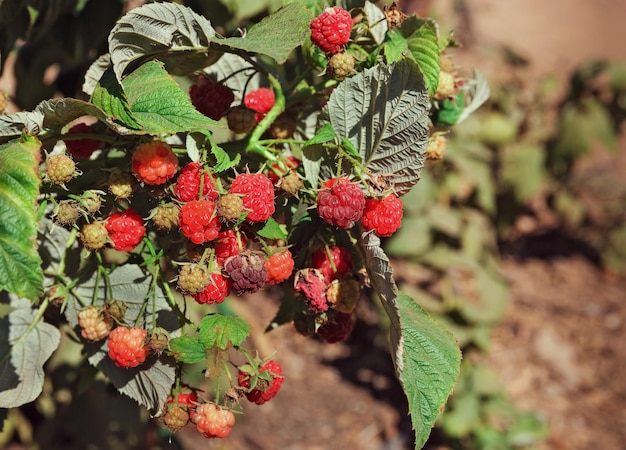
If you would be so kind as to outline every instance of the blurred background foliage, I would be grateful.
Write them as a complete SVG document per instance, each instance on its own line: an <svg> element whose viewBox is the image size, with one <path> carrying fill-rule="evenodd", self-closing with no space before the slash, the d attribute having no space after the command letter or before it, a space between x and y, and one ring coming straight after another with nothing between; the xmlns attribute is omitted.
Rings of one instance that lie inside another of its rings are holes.
<svg viewBox="0 0 626 450"><path fill-rule="evenodd" d="M465 352L461 378L433 437L453 448L508 449L531 447L547 435L547 423L534 413L519 410L507 400L497 375L482 363L480 355L489 351L491 331L503 318L508 300L508 286L498 267L502 253L519 257L578 252L610 272L622 275L626 269L626 184L610 181L618 174L596 166L581 169L579 163L598 146L609 152L619 150L619 133L626 116L626 63L592 60L572 73L567 86L558 86L549 80L530 91L521 76L491 86L492 94L487 104L447 135L447 150L442 160L429 162L419 184L404 197L405 217L401 230L383 243L398 270L398 285L453 332ZM84 98L81 89L84 73L94 59L106 52L108 31L133 2L84 0L0 0L0 58L3 70L13 70L16 81L10 100L16 109L31 110L41 101L57 96ZM146 448L139 442L149 435L154 449L165 443L166 437L129 399L119 397L101 381L93 381L93 373L75 372L67 364L76 348L67 341L64 361L51 361L47 371L52 374L40 399L22 409L9 411L0 439L0 446L16 440L26 443L37 441L43 449L63 441L65 448L88 448L89 444L107 442L107 448ZM281 6L282 0L223 0L216 2L192 0L181 2L210 18L219 33L227 36ZM97 421L110 431L105 437L93 434L93 428L67 425L81 423L83 410L99 411ZM512 73L524 60L509 58ZM556 107L551 99L560 91ZM169 448L177 444L167 437ZM356 0L343 6L359 5Z"/></svg>

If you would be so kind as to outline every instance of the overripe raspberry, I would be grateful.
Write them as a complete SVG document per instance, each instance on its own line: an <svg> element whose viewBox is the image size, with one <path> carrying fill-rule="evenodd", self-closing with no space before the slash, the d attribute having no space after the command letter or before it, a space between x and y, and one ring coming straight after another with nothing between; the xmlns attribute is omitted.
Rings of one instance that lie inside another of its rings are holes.
<svg viewBox="0 0 626 450"><path fill-rule="evenodd" d="M233 290L237 295L241 295L245 293L253 293L262 288L267 277L267 270L265 269L263 255L259 252L248 251L234 256L227 259L224 264L224 270L230 278L232 284L231 286Z"/></svg>
<svg viewBox="0 0 626 450"><path fill-rule="evenodd" d="M343 341L349 336L353 328L353 323L354 325L352 314L335 311L328 321L319 327L317 331L317 334L319 338L327 343L335 343Z"/></svg>
<svg viewBox="0 0 626 450"><path fill-rule="evenodd" d="M255 117L255 122L257 123L261 121L267 112L271 110L275 103L275 95L272 89L262 87L249 92L244 96L244 100L243 102L246 107L256 112Z"/></svg>
<svg viewBox="0 0 626 450"><path fill-rule="evenodd" d="M111 317L102 313L100 309L95 306L91 306L86 309L79 312L78 315L78 323L81 330L81 336L86 339L92 341L98 341L103 339L108 336L113 326L113 321Z"/></svg>
<svg viewBox="0 0 626 450"><path fill-rule="evenodd" d="M336 279L342 278L348 273L353 270L352 256L348 249L341 246L334 245L326 247L321 247L314 251L311 257L311 267L318 269L323 276L325 283L327 284Z"/></svg>
<svg viewBox="0 0 626 450"><path fill-rule="evenodd" d="M250 365L240 367L238 373L238 382L241 387L248 391L244 393L248 400L258 405L262 405L276 396L284 380L282 373L282 366L274 360L270 360L259 368L257 374Z"/></svg>
<svg viewBox="0 0 626 450"><path fill-rule="evenodd" d="M138 180L148 185L158 185L163 184L174 176L178 168L178 160L171 148L167 143L160 141L151 141L138 146L133 153L132 158L132 170Z"/></svg>
<svg viewBox="0 0 626 450"><path fill-rule="evenodd" d="M108 180L108 190L118 199L127 199L132 195L136 182L133 176L128 171L117 168L110 173Z"/></svg>
<svg viewBox="0 0 626 450"><path fill-rule="evenodd" d="M394 194L390 194L380 200L371 198L366 200L366 204L361 222L363 226L366 230L373 230L376 235L382 237L391 236L401 225L403 214L403 205L401 200Z"/></svg>
<svg viewBox="0 0 626 450"><path fill-rule="evenodd" d="M296 116L289 112L284 112L279 115L269 127L268 132L276 139L288 139L292 138L294 134L297 129L298 124Z"/></svg>
<svg viewBox="0 0 626 450"><path fill-rule="evenodd" d="M78 203L74 200L61 200L58 205L54 217L55 223L62 225L71 225L75 224L78 219L79 215L79 208Z"/></svg>
<svg viewBox="0 0 626 450"><path fill-rule="evenodd" d="M93 153L96 150L100 147L100 141L93 139L68 139L64 141L68 152L73 156L79 158L89 158ZM92 127L84 123L78 123L69 129L66 136L74 134L92 134L96 132Z"/></svg>
<svg viewBox="0 0 626 450"><path fill-rule="evenodd" d="M429 139L426 151L426 155L428 160L441 160L445 154L447 147L447 140L444 135L439 133L434 133Z"/></svg>
<svg viewBox="0 0 626 450"><path fill-rule="evenodd" d="M106 314L115 320L119 322L123 321L126 312L129 307L122 301L118 300L114 300L109 303L105 303L104 307Z"/></svg>
<svg viewBox="0 0 626 450"><path fill-rule="evenodd" d="M293 270L295 263L292 254L288 249L285 249L272 254L265 260L265 267L267 271L267 275L266 284L273 285L278 284L289 278Z"/></svg>
<svg viewBox="0 0 626 450"><path fill-rule="evenodd" d="M192 263L190 264L186 264L181 267L179 271L177 284L179 289L183 292L189 294L196 294L203 291L211 281L211 274L205 264Z"/></svg>
<svg viewBox="0 0 626 450"><path fill-rule="evenodd" d="M192 103L199 112L214 120L218 120L227 112L235 98L232 90L223 84L214 81L202 75L197 78L197 82L190 87L189 92Z"/></svg>
<svg viewBox="0 0 626 450"><path fill-rule="evenodd" d="M237 175L231 184L229 191L232 194L239 194L243 196L243 203L245 210L249 212L246 217L246 221L251 222L265 222L274 214L275 210L274 199L275 201L274 191L274 187L270 179L266 176L260 173L242 173Z"/></svg>
<svg viewBox="0 0 626 450"><path fill-rule="evenodd" d="M184 167L180 172L176 183L174 186L174 194L180 201L185 202L201 199L216 200L218 197L218 193L215 187L214 179L212 175L208 170L204 169L199 162L191 162ZM200 196L200 187L202 184L202 193Z"/></svg>
<svg viewBox="0 0 626 450"><path fill-rule="evenodd" d="M341 52L333 55L329 60L328 65L328 69L331 76L341 79L346 77L354 73L355 59L353 55L347 52Z"/></svg>
<svg viewBox="0 0 626 450"><path fill-rule="evenodd" d="M283 177L291 172L291 169L296 169L301 165L301 161L292 155L287 155L283 160L281 164L275 162L270 165L270 170L267 171L267 175L274 184L277 185L282 177Z"/></svg>
<svg viewBox="0 0 626 450"><path fill-rule="evenodd" d="M247 134L255 127L256 123L255 115L258 114L244 106L235 106L227 113L227 121L229 129L233 132L239 134Z"/></svg>
<svg viewBox="0 0 626 450"><path fill-rule="evenodd" d="M352 18L349 12L338 6L327 8L318 16L311 21L310 26L312 42L323 51L329 53L338 53L349 40L352 26Z"/></svg>
<svg viewBox="0 0 626 450"><path fill-rule="evenodd" d="M194 244L201 244L213 240L217 237L221 225L216 212L215 202L208 200L196 200L185 203L181 208L178 220L179 225L184 236L191 240Z"/></svg>
<svg viewBox="0 0 626 450"><path fill-rule="evenodd" d="M235 420L233 412L229 409L220 407L212 403L205 403L198 406L192 419L199 433L203 434L206 438L222 438L226 437L231 433Z"/></svg>
<svg viewBox="0 0 626 450"><path fill-rule="evenodd" d="M332 309L345 313L352 313L356 306L360 293L360 285L356 280L349 278L333 280L328 286L326 290L326 299Z"/></svg>
<svg viewBox="0 0 626 450"><path fill-rule="evenodd" d="M143 218L133 209L124 210L126 211L113 213L106 221L105 226L111 240L115 249L119 251L132 251L143 239L146 230L143 224Z"/></svg>
<svg viewBox="0 0 626 450"><path fill-rule="evenodd" d="M92 250L97 250L103 248L107 243L109 235L104 223L100 221L86 224L81 228L80 234L80 238L85 248Z"/></svg>
<svg viewBox="0 0 626 450"><path fill-rule="evenodd" d="M74 161L70 156L63 154L55 154L47 156L46 165L46 171L47 179L51 182L58 185L63 185L73 179L76 174L76 166Z"/></svg>
<svg viewBox="0 0 626 450"><path fill-rule="evenodd" d="M236 194L228 193L221 196L217 202L217 209L219 217L226 222L235 221L240 218L244 211L244 205L242 197Z"/></svg>
<svg viewBox="0 0 626 450"><path fill-rule="evenodd" d="M326 293L325 293L327 285L322 274L318 269L307 268L298 271L295 276L294 288L303 296L308 307L313 313L321 313L327 311L329 306L326 299Z"/></svg>
<svg viewBox="0 0 626 450"><path fill-rule="evenodd" d="M178 219L180 211L180 207L173 203L161 203L151 212L152 220L158 230L169 231L178 226Z"/></svg>
<svg viewBox="0 0 626 450"><path fill-rule="evenodd" d="M353 226L355 222L360 221L365 205L365 197L360 187L354 183L345 178L333 179L328 181L318 193L317 200L317 211L321 218L326 222L340 229L347 229Z"/></svg>
<svg viewBox="0 0 626 450"><path fill-rule="evenodd" d="M216 260L219 266L223 267L225 262L229 257L237 255L243 252L247 247L247 240L241 232L238 238L236 231L232 229L228 229L219 233L216 239L214 247Z"/></svg>
<svg viewBox="0 0 626 450"><path fill-rule="evenodd" d="M147 330L140 328L134 328L123 326L119 326L110 332L108 340L108 355L114 361L117 366L124 368L136 367L144 362L149 354L149 349L146 342Z"/></svg>
<svg viewBox="0 0 626 450"><path fill-rule="evenodd" d="M211 279L203 291L191 295L196 301L198 304L207 304L222 303L230 293L231 282L230 279L217 272L211 273Z"/></svg>

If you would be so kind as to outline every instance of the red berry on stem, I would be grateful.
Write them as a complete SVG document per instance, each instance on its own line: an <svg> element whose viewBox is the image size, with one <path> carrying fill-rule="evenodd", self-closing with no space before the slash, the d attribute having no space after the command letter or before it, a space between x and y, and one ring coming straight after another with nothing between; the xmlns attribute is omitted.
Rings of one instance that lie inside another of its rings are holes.
<svg viewBox="0 0 626 450"><path fill-rule="evenodd" d="M352 18L349 12L338 6L327 8L318 16L311 21L310 26L312 42L323 51L332 54L340 52L345 44L349 41L352 27Z"/></svg>
<svg viewBox="0 0 626 450"><path fill-rule="evenodd" d="M256 112L255 117L256 124L261 121L267 112L269 112L275 103L275 94L270 88L259 88L247 93L244 98L244 105L248 108Z"/></svg>
<svg viewBox="0 0 626 450"><path fill-rule="evenodd" d="M313 252L311 259L311 266L321 272L327 284L336 279L342 278L353 269L352 256L348 249L341 246L333 245L328 247L322 247Z"/></svg>
<svg viewBox="0 0 626 450"><path fill-rule="evenodd" d="M353 226L355 222L361 219L365 203L365 197L360 187L354 183L345 178L335 178L326 183L318 193L317 202L317 212L324 221L341 229L347 229Z"/></svg>
<svg viewBox="0 0 626 450"><path fill-rule="evenodd" d="M117 366L125 368L134 367L138 366L144 362L149 354L149 349L146 342L147 331L145 329L120 326L110 332L108 340L108 355L114 361Z"/></svg>
<svg viewBox="0 0 626 450"><path fill-rule="evenodd" d="M221 225L218 217L216 214L216 208L215 203L209 200L196 200L185 203L182 207L179 214L178 221L182 234L196 244L201 244L213 240L217 237Z"/></svg>
<svg viewBox="0 0 626 450"><path fill-rule="evenodd" d="M225 115L235 98L232 90L224 84L218 83L204 76L199 76L196 83L190 86L189 92L192 103L199 112L214 120L218 120Z"/></svg>
<svg viewBox="0 0 626 450"><path fill-rule="evenodd" d="M353 327L353 321L352 314L335 311L331 318L325 324L321 325L317 331L317 334L319 338L328 343L335 343L343 341L350 335Z"/></svg>
<svg viewBox="0 0 626 450"><path fill-rule="evenodd" d="M93 153L96 150L100 147L100 141L93 139L69 139L64 141L68 151L72 156L80 158L89 158ZM67 133L67 135L78 134L90 134L95 133L92 127L84 123L78 123L70 128Z"/></svg>
<svg viewBox="0 0 626 450"><path fill-rule="evenodd" d="M195 162L191 162L184 167L180 172L176 183L174 186L174 194L180 201L185 202L206 198L209 200L216 200L218 197L218 193L215 187L214 179L210 172L202 167L201 163ZM202 184L202 192L200 196L200 187Z"/></svg>
<svg viewBox="0 0 626 450"><path fill-rule="evenodd" d="M226 437L231 433L235 420L233 412L229 409L220 407L212 403L205 403L198 406L192 418L192 422L196 425L198 432L209 438L222 438Z"/></svg>
<svg viewBox="0 0 626 450"><path fill-rule="evenodd" d="M222 303L230 293L231 283L230 279L217 272L211 273L211 279L205 289L200 292L191 295L198 304L207 304Z"/></svg>
<svg viewBox="0 0 626 450"><path fill-rule="evenodd" d="M401 225L403 214L403 205L401 200L394 194L390 194L382 199L367 199L361 223L366 230L373 230L376 235L382 237L391 236Z"/></svg>
<svg viewBox="0 0 626 450"><path fill-rule="evenodd" d="M274 360L270 360L259 368L258 373L250 373L252 370L250 366L241 367L238 373L238 382L240 386L248 390L245 395L248 400L258 405L261 405L275 397L278 393L284 380L282 373L282 366ZM254 388L250 389L253 384Z"/></svg>
<svg viewBox="0 0 626 450"><path fill-rule="evenodd" d="M114 248L119 251L131 251L140 243L144 236L146 230L143 224L143 219L134 209L129 209L122 212L113 213L106 221L105 226Z"/></svg>
<svg viewBox="0 0 626 450"><path fill-rule="evenodd" d="M174 176L178 168L178 160L171 148L167 143L159 141L151 141L138 146L133 153L132 160L132 170L138 180L149 185L158 185L163 184Z"/></svg>
<svg viewBox="0 0 626 450"><path fill-rule="evenodd" d="M216 260L219 266L223 267L226 260L230 257L243 252L247 247L247 241L244 235L240 233L238 238L236 231L232 229L228 229L219 233L216 239L214 247Z"/></svg>
<svg viewBox="0 0 626 450"><path fill-rule="evenodd" d="M293 270L295 263L292 254L287 248L282 251L280 251L269 256L265 261L265 267L267 271L267 275L266 284L273 285L278 284L289 278Z"/></svg>
<svg viewBox="0 0 626 450"><path fill-rule="evenodd" d="M274 214L275 210L274 199L275 201L274 187L270 179L266 176L260 173L242 173L237 175L231 184L229 191L232 194L241 194L243 197L243 203L244 209L249 212L246 217L246 221L251 222L265 222Z"/></svg>

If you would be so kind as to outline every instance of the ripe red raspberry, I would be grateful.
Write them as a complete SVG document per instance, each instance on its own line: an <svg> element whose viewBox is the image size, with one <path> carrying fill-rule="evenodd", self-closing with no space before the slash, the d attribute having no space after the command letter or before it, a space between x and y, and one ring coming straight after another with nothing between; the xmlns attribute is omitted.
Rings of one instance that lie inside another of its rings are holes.
<svg viewBox="0 0 626 450"><path fill-rule="evenodd" d="M256 123L255 115L258 114L244 106L235 106L227 113L227 121L229 129L233 132L239 134L247 134L255 127Z"/></svg>
<svg viewBox="0 0 626 450"><path fill-rule="evenodd" d="M117 168L110 173L108 180L108 190L118 199L127 199L132 195L136 182L133 176L128 171Z"/></svg>
<svg viewBox="0 0 626 450"><path fill-rule="evenodd" d="M352 314L335 311L328 321L319 327L317 331L317 334L320 339L327 343L335 343L343 341L350 335L354 324Z"/></svg>
<svg viewBox="0 0 626 450"><path fill-rule="evenodd" d="M221 225L216 213L216 207L214 202L209 200L196 200L185 203L182 207L179 214L178 221L179 225L184 236L191 240L194 244L201 244L213 240L217 237Z"/></svg>
<svg viewBox="0 0 626 450"><path fill-rule="evenodd" d="M163 184L174 176L178 168L178 160L171 148L167 143L159 141L151 141L138 146L133 153L132 158L132 170L138 180L148 185L158 185Z"/></svg>
<svg viewBox="0 0 626 450"><path fill-rule="evenodd" d="M282 373L282 368L280 364L274 360L270 360L259 368L257 374L250 365L240 366L238 374L238 382L241 387L246 389L245 395L248 400L258 405L262 405L276 396L284 380Z"/></svg>
<svg viewBox="0 0 626 450"><path fill-rule="evenodd" d="M292 254L287 248L282 251L279 251L269 256L265 261L265 267L267 271L267 275L266 284L273 285L278 284L289 278L293 270L295 263Z"/></svg>
<svg viewBox="0 0 626 450"><path fill-rule="evenodd" d="M311 267L319 270L323 276L325 283L327 284L336 279L342 278L353 269L352 256L348 249L341 246L333 245L328 247L322 247L313 252L311 259Z"/></svg>
<svg viewBox="0 0 626 450"><path fill-rule="evenodd" d="M333 309L345 313L352 313L356 307L356 305L360 295L360 285L356 280L349 278L333 280L328 286L326 290L326 300Z"/></svg>
<svg viewBox="0 0 626 450"><path fill-rule="evenodd" d="M149 349L146 342L147 331L144 329L121 326L116 328L109 334L108 343L108 355L114 361L116 365L123 368L136 367L144 362L149 354Z"/></svg>
<svg viewBox="0 0 626 450"><path fill-rule="evenodd" d="M48 155L46 162L46 171L47 179L54 184L63 185L73 179L76 174L76 166L74 161L70 156L63 154L56 154L54 155Z"/></svg>
<svg viewBox="0 0 626 450"><path fill-rule="evenodd" d="M96 150L100 147L100 141L93 139L69 139L64 141L68 152L73 156L79 158L89 158L93 153ZM78 123L69 129L66 136L74 134L91 134L95 133L92 127L84 123Z"/></svg>
<svg viewBox="0 0 626 450"><path fill-rule="evenodd" d="M237 233L232 229L228 229L219 233L216 239L214 247L216 260L219 266L223 267L225 262L229 257L237 255L243 252L247 247L247 241L244 235L240 233L238 238Z"/></svg>
<svg viewBox="0 0 626 450"><path fill-rule="evenodd" d="M274 214L275 210L274 199L275 201L274 191L274 187L270 179L266 176L260 173L240 173L236 177L231 184L229 193L243 195L243 204L248 213L246 217L246 221L251 222L265 222Z"/></svg>
<svg viewBox="0 0 626 450"><path fill-rule="evenodd" d="M223 84L214 81L202 75L198 77L197 82L190 87L189 92L192 103L199 112L214 120L218 120L227 112L235 98L232 90Z"/></svg>
<svg viewBox="0 0 626 450"><path fill-rule="evenodd" d="M78 315L78 323L81 330L81 336L86 339L92 341L98 341L103 339L108 336L113 326L113 321L111 317L102 313L100 309L95 306L91 306L86 309L79 312Z"/></svg>
<svg viewBox="0 0 626 450"><path fill-rule="evenodd" d="M256 124L264 118L265 114L271 110L275 103L275 95L272 89L266 88L259 88L245 94L243 103L246 107L256 112L255 117Z"/></svg>
<svg viewBox="0 0 626 450"><path fill-rule="evenodd" d="M318 194L317 201L317 212L324 221L341 229L347 229L353 226L356 221L360 220L365 206L365 197L360 187L354 183L345 178L334 178L326 182Z"/></svg>
<svg viewBox="0 0 626 450"><path fill-rule="evenodd" d="M350 75L354 72L355 60L354 56L347 52L341 52L333 55L329 60L328 65L329 74L336 78L344 78Z"/></svg>
<svg viewBox="0 0 626 450"><path fill-rule="evenodd" d="M226 222L235 221L240 218L244 211L244 204L241 196L237 194L228 193L221 196L217 202L217 208L219 217Z"/></svg>
<svg viewBox="0 0 626 450"><path fill-rule="evenodd" d="M211 273L211 279L210 281L203 291L191 295L196 301L198 304L207 304L222 303L230 293L231 283L230 279L217 272Z"/></svg>
<svg viewBox="0 0 626 450"><path fill-rule="evenodd" d="M268 170L267 174L271 181L276 185L279 183L280 179L291 172L291 169L296 169L301 165L301 161L292 155L288 155L283 161L282 165L276 162L272 163L270 166L270 170Z"/></svg>
<svg viewBox="0 0 626 450"><path fill-rule="evenodd" d="M104 223L100 221L86 224L81 228L80 234L80 238L85 248L89 250L98 250L104 247L108 240L109 235Z"/></svg>
<svg viewBox="0 0 626 450"><path fill-rule="evenodd" d="M366 200L366 204L361 222L363 226L366 230L373 230L376 235L382 237L391 236L401 225L403 214L403 205L401 200L394 194L390 194L380 200L371 198Z"/></svg>
<svg viewBox="0 0 626 450"><path fill-rule="evenodd" d="M113 213L106 221L105 226L111 240L115 249L119 251L131 251L140 243L144 236L146 230L143 224L143 218L133 209L124 210L126 211Z"/></svg>
<svg viewBox="0 0 626 450"><path fill-rule="evenodd" d="M199 162L191 162L184 167L180 172L176 183L174 186L174 193L178 200L185 202L206 198L209 200L215 200L219 197L215 185L214 178L208 170L204 169ZM200 186L203 186L201 196L200 193Z"/></svg>
<svg viewBox="0 0 626 450"><path fill-rule="evenodd" d="M178 224L178 218L180 211L180 207L173 203L161 203L151 211L152 220L158 230L169 231L175 228Z"/></svg>
<svg viewBox="0 0 626 450"><path fill-rule="evenodd" d="M212 403L205 403L198 406L192 418L192 422L196 424L197 431L208 438L225 438L230 434L235 421L235 417L232 411L226 408L220 407Z"/></svg>
<svg viewBox="0 0 626 450"><path fill-rule="evenodd" d="M310 26L312 42L323 51L329 53L338 53L349 40L352 26L352 18L349 12L338 6L327 8L318 16L311 21Z"/></svg>
<svg viewBox="0 0 626 450"><path fill-rule="evenodd" d="M267 271L265 268L263 255L259 252L248 251L231 257L226 260L224 264L224 270L228 275L232 283L231 287L237 295L241 295L245 293L253 293L258 291L265 283L267 276Z"/></svg>
<svg viewBox="0 0 626 450"><path fill-rule="evenodd" d="M193 263L189 264L185 264L180 268L177 281L178 287L182 292L189 294L196 294L203 291L211 281L211 274L205 264Z"/></svg>
<svg viewBox="0 0 626 450"><path fill-rule="evenodd" d="M295 281L294 286L297 291L304 296L305 301L309 309L314 313L321 313L327 311L329 307L327 302L325 293L327 285L322 274L318 269L307 268L298 271L295 276Z"/></svg>

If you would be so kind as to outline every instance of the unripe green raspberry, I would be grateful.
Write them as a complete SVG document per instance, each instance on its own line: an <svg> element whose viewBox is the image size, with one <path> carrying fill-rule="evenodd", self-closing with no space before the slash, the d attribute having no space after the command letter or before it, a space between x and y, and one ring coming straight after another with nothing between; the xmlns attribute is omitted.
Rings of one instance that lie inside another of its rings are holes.
<svg viewBox="0 0 626 450"><path fill-rule="evenodd" d="M189 412L184 408L180 406L174 405L170 405L167 411L163 417L163 422L166 427L172 431L177 431L184 427L189 422L190 418Z"/></svg>
<svg viewBox="0 0 626 450"><path fill-rule="evenodd" d="M80 205L88 215L93 215L98 212L102 205L102 200L100 196L100 191L94 190L88 190L83 193L80 200Z"/></svg>
<svg viewBox="0 0 626 450"><path fill-rule="evenodd" d="M452 73L444 71L440 71L439 77L438 84L434 98L440 100L447 98L452 97L456 94L456 85L454 77Z"/></svg>
<svg viewBox="0 0 626 450"><path fill-rule="evenodd" d="M244 210L244 205L241 196L234 194L225 194L220 197L217 203L217 211L218 215L222 220L227 221L234 221L240 218Z"/></svg>
<svg viewBox="0 0 626 450"><path fill-rule="evenodd" d="M57 154L53 155L49 155L46 161L46 171L47 179L51 182L58 185L62 185L73 179L76 174L76 168L74 160L70 156L63 154Z"/></svg>
<svg viewBox="0 0 626 450"><path fill-rule="evenodd" d="M443 134L437 133L431 136L428 142L427 148L426 152L428 160L438 160L442 159L445 153L447 146L447 139Z"/></svg>
<svg viewBox="0 0 626 450"><path fill-rule="evenodd" d="M173 203L161 203L152 211L152 220L158 229L164 231L169 231L178 226L178 218L180 210L179 206Z"/></svg>
<svg viewBox="0 0 626 450"><path fill-rule="evenodd" d="M149 338L148 345L153 352L160 355L168 346L169 342L169 336L166 330L162 328L155 328L150 334Z"/></svg>
<svg viewBox="0 0 626 450"><path fill-rule="evenodd" d="M211 280L211 274L206 265L193 263L182 266L179 272L178 279L178 286L181 291L188 294L194 294L203 291L210 282Z"/></svg>
<svg viewBox="0 0 626 450"><path fill-rule="evenodd" d="M82 228L80 234L80 239L85 247L90 250L97 250L103 248L106 244L108 240L108 233L103 222L98 221L93 223L85 224Z"/></svg>
<svg viewBox="0 0 626 450"><path fill-rule="evenodd" d="M125 199L130 197L133 192L135 184L135 178L131 173L119 169L115 169L110 174L108 180L108 190L118 199Z"/></svg>
<svg viewBox="0 0 626 450"><path fill-rule="evenodd" d="M333 55L330 59L328 63L328 69L331 76L341 79L351 75L354 71L355 59L353 55L347 52L341 52Z"/></svg>
<svg viewBox="0 0 626 450"><path fill-rule="evenodd" d="M78 204L75 200L63 200L59 202L54 218L55 223L62 225L71 225L75 224L79 217Z"/></svg>
<svg viewBox="0 0 626 450"><path fill-rule="evenodd" d="M282 178L279 183L279 187L284 191L289 194L295 196L299 193L303 186L303 181L296 171L292 170Z"/></svg>
<svg viewBox="0 0 626 450"><path fill-rule="evenodd" d="M235 133L240 134L248 134L256 125L255 113L254 111L243 106L237 106L232 108L227 115L227 121L229 129Z"/></svg>

